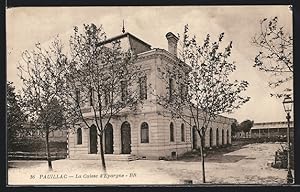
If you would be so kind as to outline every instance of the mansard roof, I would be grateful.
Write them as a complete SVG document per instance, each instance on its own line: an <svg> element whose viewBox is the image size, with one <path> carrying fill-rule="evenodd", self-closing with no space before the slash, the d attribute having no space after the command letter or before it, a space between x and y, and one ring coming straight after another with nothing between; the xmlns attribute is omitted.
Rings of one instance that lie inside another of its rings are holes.
<svg viewBox="0 0 300 192"><path fill-rule="evenodd" d="M98 44L98 46L110 43L114 41L119 40L125 38L129 39L130 47L134 47L133 42L134 41L135 41L142 45L146 47L150 50L151 49L151 45L142 40L138 38L132 34L128 32L121 34L108 39Z"/></svg>

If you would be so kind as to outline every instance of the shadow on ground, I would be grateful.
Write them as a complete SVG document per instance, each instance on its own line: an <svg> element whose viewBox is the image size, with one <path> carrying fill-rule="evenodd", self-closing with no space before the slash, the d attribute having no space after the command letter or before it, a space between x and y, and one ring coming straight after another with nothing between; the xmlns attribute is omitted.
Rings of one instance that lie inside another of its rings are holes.
<svg viewBox="0 0 300 192"><path fill-rule="evenodd" d="M43 163L46 163L46 161L10 161L8 162L8 166L9 170L11 168L25 168L37 166Z"/></svg>
<svg viewBox="0 0 300 192"><path fill-rule="evenodd" d="M224 148L216 148L212 150L209 150L205 152L205 160L206 162L223 163L234 163L239 161L243 159L250 159L242 155L225 155L231 152L236 151L245 147L248 143L240 142L236 141L238 142L233 142L232 145ZM200 151L194 151L192 152L188 152L182 156L177 159L177 160L181 161L190 162L197 162L201 161Z"/></svg>

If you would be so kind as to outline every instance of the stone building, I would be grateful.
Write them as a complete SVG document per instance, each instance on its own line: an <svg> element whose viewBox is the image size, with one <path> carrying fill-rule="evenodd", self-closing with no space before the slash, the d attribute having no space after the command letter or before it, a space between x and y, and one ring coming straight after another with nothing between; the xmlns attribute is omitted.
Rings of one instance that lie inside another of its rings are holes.
<svg viewBox="0 0 300 192"><path fill-rule="evenodd" d="M125 158L140 159L157 159L175 157L183 154L199 147L199 137L194 129L186 124L181 120L174 120L161 114L162 107L155 103L156 99L154 95L149 93L145 85L143 100L144 98L143 108L140 113L130 113L122 115L119 119L112 119L105 131L104 146L106 158L119 159ZM153 48L147 43L129 33L125 33L107 40L105 43L109 43L116 40L120 40L122 48L134 50L138 57L135 64L141 65L146 73L146 82L154 87L154 91L158 94L166 92L166 85L158 78L158 66L171 65L177 65L182 62L177 56L177 43L178 39L174 34L169 32L166 36L168 45L168 51L163 49ZM69 158L73 159L95 159L100 158L100 149L96 127L88 128L83 126L75 131L69 132L68 139ZM231 125L234 120L223 116L219 116L216 120L212 122L207 132L205 140L205 146L208 147L224 145L231 143ZM91 111L87 105L85 115L88 116Z"/></svg>
<svg viewBox="0 0 300 192"><path fill-rule="evenodd" d="M18 139L25 138L31 140L35 140L40 139L44 140L45 136L46 138L46 134L45 132L38 129L32 124L28 123L26 123L23 125L23 129L19 130L16 135L17 140ZM52 142L67 142L67 138L68 130L64 129L58 129L56 130L51 130L49 133L49 141Z"/></svg>

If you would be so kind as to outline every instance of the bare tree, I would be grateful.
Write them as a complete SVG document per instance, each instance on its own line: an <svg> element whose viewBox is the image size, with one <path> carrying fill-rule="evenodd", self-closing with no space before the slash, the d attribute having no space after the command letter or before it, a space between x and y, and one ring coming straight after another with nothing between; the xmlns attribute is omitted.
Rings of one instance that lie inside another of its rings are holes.
<svg viewBox="0 0 300 192"><path fill-rule="evenodd" d="M69 111L76 116L78 125L90 128L94 126L98 129L97 133L99 137L100 145L100 151L102 167L103 171L106 172L106 167L104 155L104 148L103 144L104 134L106 128L112 119L117 118L125 114L132 113L133 110L137 110L138 104L142 102L139 98L138 80L142 73L139 66L135 65L134 62L136 57L131 50L123 50L121 46L121 42L117 40L110 43L105 42L106 38L102 26L98 27L94 24L84 25L83 33L80 33L78 27L74 27L74 34L70 37L71 59L66 66L66 78L65 89L66 97L70 103Z"/></svg>
<svg viewBox="0 0 300 192"><path fill-rule="evenodd" d="M30 121L30 123L34 125L35 129L41 132L40 136L45 137L46 151L49 170L52 170L52 166L49 142L49 133L54 130L61 129L65 123L64 105L61 105L61 97L63 89L63 71L60 67L66 59L65 55L62 53L63 49L61 42L58 38L55 38L49 47L49 49L42 48L40 43L36 44L34 49L30 51L26 50L22 53L23 61L19 63L18 69L19 71L19 75L22 81L22 102Z"/></svg>
<svg viewBox="0 0 300 192"><path fill-rule="evenodd" d="M273 17L275 18L269 19L265 18L260 21L260 32L253 37L252 42L253 45L259 48L259 53L256 55L254 67L261 71L271 74L273 78L269 83L269 87L276 88L293 79L293 39L291 35L283 26L279 26L277 17ZM272 92L271 96L281 97L285 95L283 93L273 94ZM288 92L293 91L289 87L284 90L284 92Z"/></svg>
<svg viewBox="0 0 300 192"><path fill-rule="evenodd" d="M173 118L179 118L196 130L200 138L200 145L202 172L202 182L206 182L205 176L204 157L204 140L207 129L210 123L216 119L220 114L229 113L238 108L251 98L241 96L241 93L245 91L248 85L246 81L239 82L236 80L231 83L229 76L236 68L233 62L228 61L231 54L232 42L230 42L223 52L219 51L219 46L223 39L224 33L220 34L218 41L212 43L208 34L202 45L197 44L196 37L190 38L188 25L186 25L184 31L183 48L182 57L185 62L179 62L174 65L167 65L159 68L160 79L164 81L167 85L167 94L161 95L157 95L158 104L164 107Z"/></svg>

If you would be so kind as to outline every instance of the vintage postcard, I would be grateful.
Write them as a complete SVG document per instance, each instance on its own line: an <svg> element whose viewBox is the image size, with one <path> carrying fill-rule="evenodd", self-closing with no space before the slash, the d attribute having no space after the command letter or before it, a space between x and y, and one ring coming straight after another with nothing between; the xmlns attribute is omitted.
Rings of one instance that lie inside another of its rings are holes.
<svg viewBox="0 0 300 192"><path fill-rule="evenodd" d="M184 184L188 185L247 184L274 185L293 184L294 180L293 51L292 17L293 11L292 6L278 6L131 6L59 7L19 7L6 9L7 47L7 117L8 171L7 185L12 186L109 185L169 185Z"/></svg>

